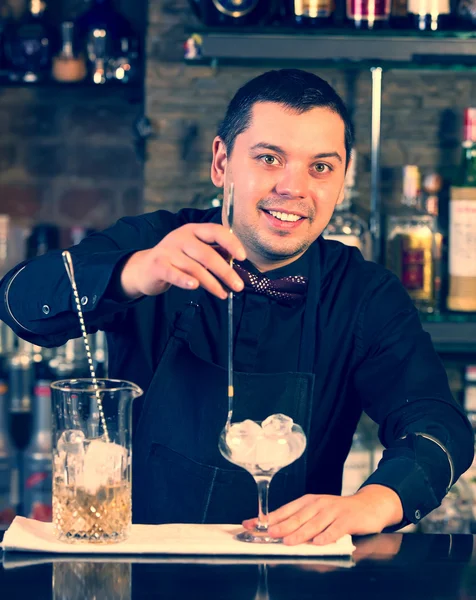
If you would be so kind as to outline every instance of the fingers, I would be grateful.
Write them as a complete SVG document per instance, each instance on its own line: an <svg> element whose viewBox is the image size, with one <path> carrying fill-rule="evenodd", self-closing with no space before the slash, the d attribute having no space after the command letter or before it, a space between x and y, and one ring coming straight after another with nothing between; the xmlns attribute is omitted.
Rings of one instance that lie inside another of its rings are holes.
<svg viewBox="0 0 476 600"><path fill-rule="evenodd" d="M295 545L307 542L322 534L335 520L335 515L331 510L327 510L320 513L306 522L300 527L289 535L283 537L283 543L287 545Z"/></svg>
<svg viewBox="0 0 476 600"><path fill-rule="evenodd" d="M222 225L211 223L206 224L198 224L192 225L193 230L196 237L203 242L210 244L216 243L227 251L234 258L240 261L246 260L246 253L244 247L235 235Z"/></svg>
<svg viewBox="0 0 476 600"><path fill-rule="evenodd" d="M182 253L171 258L173 268L180 271L184 278L192 279L197 282L197 286L200 285L209 292L222 299L227 299L227 292L219 281L205 268L198 262Z"/></svg>
<svg viewBox="0 0 476 600"><path fill-rule="evenodd" d="M291 517L301 509L306 506L316 501L316 497L311 495L305 495L289 503L270 513L269 514L269 525L272 526L281 522Z"/></svg>
<svg viewBox="0 0 476 600"><path fill-rule="evenodd" d="M310 522L314 523L319 512L320 506L317 502L311 502L287 518L280 522L269 527L269 532L272 537L280 537L285 538L289 536L291 540L294 540L296 535ZM294 541L291 543L299 543L306 540L301 540L301 536L299 536L299 541ZM307 538L308 539L317 532L315 532Z"/></svg>
<svg viewBox="0 0 476 600"><path fill-rule="evenodd" d="M270 513L269 512L268 519L270 529L277 524L288 519L294 515L300 510L308 505L314 503L317 497L310 495L305 495L289 503ZM258 519L254 518L242 522L243 527L247 529L252 529L257 525ZM281 535L277 535L274 537L281 537Z"/></svg>
<svg viewBox="0 0 476 600"><path fill-rule="evenodd" d="M183 250L184 254L191 259L197 264L203 267L200 269L195 269L190 274L196 276L200 283L204 287L209 291L218 295L216 290L220 289L220 297L226 297L226 292L222 284L227 288L238 292L242 290L244 285L242 280L233 269L218 252L211 247L199 241L192 239L184 243ZM212 284L212 278L216 283Z"/></svg>
<svg viewBox="0 0 476 600"><path fill-rule="evenodd" d="M344 519L336 519L324 530L322 531L312 539L312 542L317 545L324 545L333 543L349 532L349 528L346 523Z"/></svg>

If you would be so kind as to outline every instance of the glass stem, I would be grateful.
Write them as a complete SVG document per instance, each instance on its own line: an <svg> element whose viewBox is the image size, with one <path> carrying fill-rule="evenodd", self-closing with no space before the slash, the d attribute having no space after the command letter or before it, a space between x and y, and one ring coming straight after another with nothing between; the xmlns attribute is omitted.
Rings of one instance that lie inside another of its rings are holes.
<svg viewBox="0 0 476 600"><path fill-rule="evenodd" d="M259 478L255 478L258 490L258 523L256 529L260 531L268 531L268 494L271 477L261 477Z"/></svg>

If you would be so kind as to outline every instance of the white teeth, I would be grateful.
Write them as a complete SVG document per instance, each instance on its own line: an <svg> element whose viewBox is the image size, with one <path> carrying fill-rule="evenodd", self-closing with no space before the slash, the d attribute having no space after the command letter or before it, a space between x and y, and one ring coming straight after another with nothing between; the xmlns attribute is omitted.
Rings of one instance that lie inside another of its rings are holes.
<svg viewBox="0 0 476 600"><path fill-rule="evenodd" d="M285 221L295 222L301 219L301 217L297 215L279 212L269 210L271 211L268 211L271 215L280 220Z"/></svg>

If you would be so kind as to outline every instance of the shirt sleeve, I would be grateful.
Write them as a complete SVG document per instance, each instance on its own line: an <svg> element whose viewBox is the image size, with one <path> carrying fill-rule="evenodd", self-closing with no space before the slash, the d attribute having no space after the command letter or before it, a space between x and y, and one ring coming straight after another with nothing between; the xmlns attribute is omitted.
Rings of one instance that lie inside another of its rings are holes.
<svg viewBox="0 0 476 600"><path fill-rule="evenodd" d="M81 335L75 301L60 249L20 264L7 274L0 283L0 292L3 300L0 304L0 317L20 337L38 345L52 347L64 344L67 340ZM129 301L118 293L117 282L118 269L133 252L151 247L160 241L160 236L144 217L120 219L115 225L101 233L94 234L70 249L78 291L87 331L92 333L100 329L106 329L132 305L141 300Z"/></svg>
<svg viewBox="0 0 476 600"><path fill-rule="evenodd" d="M361 399L363 409L379 426L379 438L386 449L376 470L363 485L378 484L387 486L398 494L403 505L404 521L394 529L409 523L415 523L439 506L450 487L471 465L474 452L474 438L472 428L462 408L452 397L444 367L434 349L429 334L422 329L417 310L397 277L386 271L378 284L370 292L359 319L357 345L361 359L354 373L354 386Z"/></svg>

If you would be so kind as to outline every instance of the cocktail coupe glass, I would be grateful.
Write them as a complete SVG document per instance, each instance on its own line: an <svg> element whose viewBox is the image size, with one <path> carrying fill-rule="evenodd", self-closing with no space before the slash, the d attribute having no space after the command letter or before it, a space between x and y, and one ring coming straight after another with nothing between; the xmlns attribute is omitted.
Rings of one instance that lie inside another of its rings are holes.
<svg viewBox="0 0 476 600"><path fill-rule="evenodd" d="M53 522L55 534L59 540L72 543L110 543L124 541L129 535L132 521L131 500L131 471L132 449L131 429L133 400L142 394L142 390L133 383L123 380L83 378L52 382L53 424Z"/></svg>
<svg viewBox="0 0 476 600"><path fill-rule="evenodd" d="M247 420L225 425L219 437L219 449L224 458L230 462L248 471L256 482L258 495L258 523L254 530L246 530L234 536L241 541L255 543L280 543L283 539L271 537L268 532L268 500L270 483L277 472L297 460L303 453L306 447L306 437L302 428L283 413L270 416L262 422Z"/></svg>

